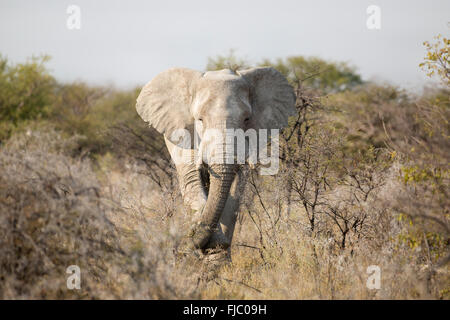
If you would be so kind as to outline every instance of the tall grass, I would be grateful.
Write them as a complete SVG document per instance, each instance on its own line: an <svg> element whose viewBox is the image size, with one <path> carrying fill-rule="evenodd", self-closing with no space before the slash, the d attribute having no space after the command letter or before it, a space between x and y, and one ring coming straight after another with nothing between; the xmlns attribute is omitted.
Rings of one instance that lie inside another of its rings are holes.
<svg viewBox="0 0 450 320"><path fill-rule="evenodd" d="M228 262L220 255L205 257L196 252L186 255L179 249L189 228L190 217L183 205L174 168L160 135L138 118L133 107L137 90L127 92L95 88L79 83L47 87L54 82L44 73L45 91L32 86L28 91L46 99L25 99L13 91L3 95L10 111L25 103L35 104L40 117L34 117L33 108L11 120L9 111L2 113L0 127L7 128L0 137L0 299L182 299L450 299L449 241L449 116L450 104L448 88L429 90L419 97L391 86L351 81L351 89L330 89L325 96L321 88L308 88L287 65L284 70L296 90L298 116L290 119L290 125L281 135L281 170L276 176L262 177L249 170L231 251L232 261ZM81 270L81 290L68 290L66 268L77 264ZM369 266L377 266L381 272L381 287L373 290L366 284L371 275ZM39 75L40 65L34 63L28 69L21 66L10 70L13 75L23 69L30 75ZM15 79L7 74L3 69L2 81L8 83ZM290 59L298 69L305 60ZM324 77L323 84L333 80ZM45 100L45 109L38 104Z"/></svg>

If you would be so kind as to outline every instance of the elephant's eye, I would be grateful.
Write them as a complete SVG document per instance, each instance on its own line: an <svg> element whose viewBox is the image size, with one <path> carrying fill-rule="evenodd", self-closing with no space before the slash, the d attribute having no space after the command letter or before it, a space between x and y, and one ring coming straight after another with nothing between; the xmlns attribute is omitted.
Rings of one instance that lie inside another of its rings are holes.
<svg viewBox="0 0 450 320"><path fill-rule="evenodd" d="M249 118L245 118L244 123L247 124L248 123L250 119Z"/></svg>
<svg viewBox="0 0 450 320"><path fill-rule="evenodd" d="M201 118L199 118L198 121L203 122L203 119Z"/></svg>

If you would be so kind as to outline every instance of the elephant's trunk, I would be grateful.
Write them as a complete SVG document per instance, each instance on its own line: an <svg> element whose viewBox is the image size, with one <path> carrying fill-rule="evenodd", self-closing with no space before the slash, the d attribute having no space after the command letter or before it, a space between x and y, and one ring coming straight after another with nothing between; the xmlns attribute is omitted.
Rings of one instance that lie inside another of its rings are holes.
<svg viewBox="0 0 450 320"><path fill-rule="evenodd" d="M193 235L193 241L196 248L204 248L207 244L212 234L215 230L227 200L230 188L236 173L236 164L216 164L209 167L210 179L209 195L205 206L202 213L201 220Z"/></svg>
<svg viewBox="0 0 450 320"><path fill-rule="evenodd" d="M234 163L230 164L225 163L226 156L226 152L219 152L220 163L214 162L209 164L208 168L209 168L210 181L208 198L202 213L200 223L194 231L192 239L196 248L204 249L207 245L212 235L218 226L218 223L226 203L229 194L230 188L236 174L237 168L237 164ZM226 147L224 143L221 147Z"/></svg>

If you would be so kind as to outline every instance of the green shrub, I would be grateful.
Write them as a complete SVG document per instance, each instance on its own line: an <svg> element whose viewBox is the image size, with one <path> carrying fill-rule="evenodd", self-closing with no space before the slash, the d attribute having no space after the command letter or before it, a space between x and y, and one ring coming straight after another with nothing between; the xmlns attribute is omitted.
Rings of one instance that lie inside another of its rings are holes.
<svg viewBox="0 0 450 320"><path fill-rule="evenodd" d="M47 117L54 98L56 82L47 69L44 64L49 60L49 56L38 57L34 57L25 63L15 64L9 63L7 59L0 56L0 143L8 138L12 132L21 122L32 119L41 119Z"/></svg>

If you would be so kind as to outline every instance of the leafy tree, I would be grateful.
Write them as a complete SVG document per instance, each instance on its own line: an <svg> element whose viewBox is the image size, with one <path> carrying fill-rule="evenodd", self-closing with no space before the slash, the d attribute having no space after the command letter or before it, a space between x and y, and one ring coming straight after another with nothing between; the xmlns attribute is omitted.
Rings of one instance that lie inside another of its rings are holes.
<svg viewBox="0 0 450 320"><path fill-rule="evenodd" d="M0 121L10 121L16 124L22 120L31 119L44 116L48 114L50 104L52 103L55 86L55 81L44 65L49 59L48 55L40 57L34 57L28 62L15 65L9 64L6 58L0 57Z"/></svg>
<svg viewBox="0 0 450 320"><path fill-rule="evenodd" d="M20 122L27 120L47 117L54 98L55 80L49 73L44 64L49 60L49 56L35 57L26 62L14 65L8 62L9 61L0 55L0 141L8 138L14 128L18 126Z"/></svg>
<svg viewBox="0 0 450 320"><path fill-rule="evenodd" d="M285 59L278 59L273 62L267 59L258 65L272 66L285 75L291 83L297 83L300 79L304 85L311 88L318 89L326 93L342 91L353 88L363 83L361 77L356 73L355 69L344 62L329 62L317 57L292 56Z"/></svg>
<svg viewBox="0 0 450 320"><path fill-rule="evenodd" d="M260 66L272 66L284 74L293 85L297 86L300 82L307 87L320 90L326 93L338 92L353 88L363 83L360 75L356 73L355 69L344 62L329 62L317 57L292 56L285 59L278 59L274 61L266 59L255 65ZM236 56L234 50L230 50L229 54L225 55L219 55L214 58L208 58L207 70L219 70L227 68L233 70L244 69L250 67L249 61Z"/></svg>
<svg viewBox="0 0 450 320"><path fill-rule="evenodd" d="M450 83L450 67L449 50L450 40L439 35L435 37L436 41L435 43L430 43L428 40L423 43L426 48L427 52L423 62L419 65L422 69L426 71L429 77L436 75L440 78L442 82L448 86Z"/></svg>
<svg viewBox="0 0 450 320"><path fill-rule="evenodd" d="M213 58L208 58L208 62L205 70L211 71L215 70L230 69L234 71L241 69L245 69L249 67L249 62L244 59L235 56L235 50L231 49L227 55L219 55Z"/></svg>
<svg viewBox="0 0 450 320"><path fill-rule="evenodd" d="M77 82L59 86L51 115L57 127L70 135L80 134L84 139L80 144L83 153L101 154L112 149L111 139L107 134L110 128L116 125L124 123L136 128L141 122L134 108L139 89L124 91L102 87L93 87L81 82Z"/></svg>

